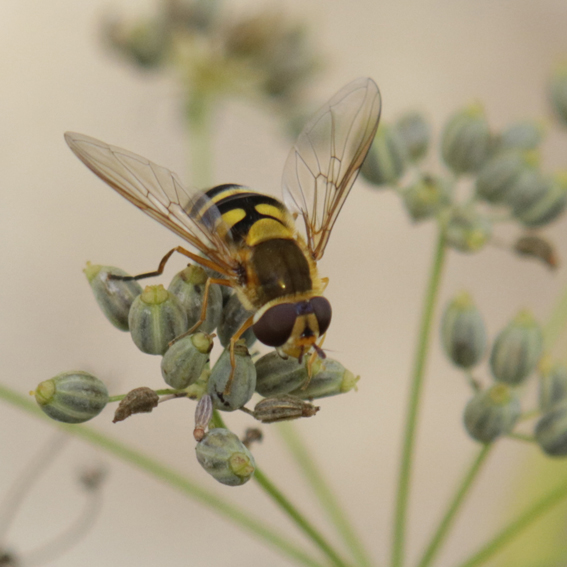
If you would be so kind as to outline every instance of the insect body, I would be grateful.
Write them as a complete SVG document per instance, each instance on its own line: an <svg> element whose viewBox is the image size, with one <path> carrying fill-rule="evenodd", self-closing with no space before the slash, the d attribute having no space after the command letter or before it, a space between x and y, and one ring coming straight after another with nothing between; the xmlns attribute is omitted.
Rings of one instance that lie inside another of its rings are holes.
<svg viewBox="0 0 567 567"><path fill-rule="evenodd" d="M168 258L177 251L220 273L224 279L208 279L234 288L245 306L254 313L231 339L231 346L251 325L259 341L279 349L279 353L300 359L312 348L323 355L316 341L327 331L331 318L331 305L322 295L326 282L318 276L317 261L322 257L334 224L369 149L378 126L381 105L378 88L370 78L355 80L342 88L307 124L290 152L283 173L283 194L285 204L274 198L238 185L221 185L205 191L186 190L176 174L135 154L80 134L66 133L65 138L74 153L95 173L118 192L150 216L172 230L202 253L205 258L179 247L166 254L155 274L161 273ZM300 214L304 221L305 237L296 229L295 220Z"/></svg>

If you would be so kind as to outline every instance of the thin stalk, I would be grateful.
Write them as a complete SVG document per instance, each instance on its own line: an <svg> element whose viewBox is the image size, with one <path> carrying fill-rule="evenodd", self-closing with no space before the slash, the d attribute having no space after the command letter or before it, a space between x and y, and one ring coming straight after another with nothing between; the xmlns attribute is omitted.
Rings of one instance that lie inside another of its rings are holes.
<svg viewBox="0 0 567 567"><path fill-rule="evenodd" d="M264 518L258 519L237 507L227 502L225 497L220 497L202 487L182 473L154 459L148 455L134 449L109 436L103 434L85 425L68 425L56 422L46 417L36 404L27 397L20 394L5 386L0 384L0 398L36 417L41 418L71 434L81 438L148 473L173 488L209 507L254 535L265 543L296 562L309 567L324 567L323 563L313 557L274 530L268 527Z"/></svg>
<svg viewBox="0 0 567 567"><path fill-rule="evenodd" d="M329 543L309 521L304 516L257 466L254 475L254 479L272 499L295 523L321 550L330 559L331 563L337 567L346 567L347 563L342 559ZM227 428L219 412L215 410L213 419L212 421L215 427Z"/></svg>
<svg viewBox="0 0 567 567"><path fill-rule="evenodd" d="M567 325L567 286L566 286L561 296L551 311L551 314L543 330L544 340L546 348L550 349L557 340Z"/></svg>
<svg viewBox="0 0 567 567"><path fill-rule="evenodd" d="M445 241L442 228L440 228L438 239L424 302L422 314L417 347L412 375L412 379L406 417L406 422L400 468L394 520L394 528L392 554L392 567L402 567L404 562L406 522L413 460L416 428L418 418L421 395L434 311L440 283L445 256Z"/></svg>
<svg viewBox="0 0 567 567"><path fill-rule="evenodd" d="M257 468L254 474L254 479L265 491L294 521L297 525L323 552L336 567L347 567L348 564L344 561L327 541L277 488L264 474L262 471Z"/></svg>
<svg viewBox="0 0 567 567"><path fill-rule="evenodd" d="M542 516L567 498L567 483L563 483L549 492L526 509L521 515L511 522L486 544L468 559L462 563L457 567L475 567L483 564L515 539L519 537L523 531L529 527Z"/></svg>
<svg viewBox="0 0 567 567"><path fill-rule="evenodd" d="M213 160L211 128L212 114L212 104L207 95L203 93L193 92L189 98L186 109L187 124L189 136L190 152L189 158L191 184L195 187L200 188L207 188L212 184L213 170Z"/></svg>
<svg viewBox="0 0 567 567"><path fill-rule="evenodd" d="M325 512L350 550L357 563L360 567L370 567L372 563L368 553L332 490L325 479L322 471L316 464L303 440L292 423L279 424L278 430L288 449L295 459L299 467Z"/></svg>
<svg viewBox="0 0 567 567"><path fill-rule="evenodd" d="M440 523L422 557L418 564L418 567L428 567L436 556L447 537L451 527L454 525L455 518L479 473L488 456L493 444L488 444L483 446L464 476Z"/></svg>

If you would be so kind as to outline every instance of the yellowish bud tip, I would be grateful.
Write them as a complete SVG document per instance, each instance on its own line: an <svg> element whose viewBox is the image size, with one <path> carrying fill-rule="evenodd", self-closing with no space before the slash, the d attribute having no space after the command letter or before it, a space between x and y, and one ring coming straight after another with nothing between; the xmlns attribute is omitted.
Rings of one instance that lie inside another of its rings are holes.
<svg viewBox="0 0 567 567"><path fill-rule="evenodd" d="M157 285L153 285L147 286L144 290L141 295L141 301L147 304L160 304L166 301L169 297L169 293L161 283Z"/></svg>

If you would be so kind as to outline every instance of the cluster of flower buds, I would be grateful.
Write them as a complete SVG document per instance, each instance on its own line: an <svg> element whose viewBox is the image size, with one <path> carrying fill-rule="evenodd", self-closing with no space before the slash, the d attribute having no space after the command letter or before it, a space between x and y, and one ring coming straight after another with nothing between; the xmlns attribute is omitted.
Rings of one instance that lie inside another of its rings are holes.
<svg viewBox="0 0 567 567"><path fill-rule="evenodd" d="M424 161L431 147L431 128L423 116L414 112L406 114L393 124L381 123L369 153L361 169L361 174L375 188L392 187L398 192L411 219L417 222L435 217L444 233L447 245L461 252L473 253L482 249L491 240L494 223L514 220L524 231L547 226L564 212L567 206L567 172L545 173L540 166L539 151L543 138L543 129L539 122L522 120L512 124L498 132L491 127L481 105L474 104L454 112L447 120L441 133L438 148L439 160L445 169L445 174L432 173ZM567 65L558 71L552 80L550 97L556 114L563 123L567 125ZM532 256L547 263L543 256ZM510 251L515 252L515 247L509 246Z"/></svg>
<svg viewBox="0 0 567 567"><path fill-rule="evenodd" d="M540 385L540 410L545 413L552 410L559 401L567 398L567 371L563 366L544 364L542 329L529 312L522 311L497 334L490 348L489 365L492 383L483 389L477 381L471 382L476 392L465 408L464 417L465 428L471 437L482 443L489 443L504 435L511 433L521 414L519 391L539 365L541 378ZM470 374L482 361L487 350L487 336L482 316L468 293L461 293L449 302L444 312L441 327L442 344L447 355L454 364ZM567 455L567 425L565 449Z"/></svg>
<svg viewBox="0 0 567 567"><path fill-rule="evenodd" d="M356 388L358 378L337 361L317 355L303 357L301 362L293 358L282 358L275 350L254 361L248 348L257 340L251 328L232 344L234 336L251 314L233 291L207 281L217 275L193 264L175 275L167 289L161 284L142 287L124 271L117 268L88 264L85 273L96 300L107 319L117 328L130 333L134 344L144 353L161 356L161 374L169 389L157 391L147 387L135 388L124 396L117 396L111 401L121 401L114 415L115 424L133 415L153 411L161 401L174 397L183 397L198 400L195 416L194 436L197 443L197 457L204 469L220 482L231 485L241 485L253 475L254 462L246 446L228 430L221 428L209 428L215 410L230 412L242 410L263 424L314 416L319 409L310 400L344 393ZM68 423L81 423L98 415L110 400L106 386L97 378L86 372L76 371L61 374L38 385L34 394L43 411L53 419ZM210 363L211 352L214 346L215 330L224 349L214 364ZM252 410L245 407L256 393L262 397Z"/></svg>
<svg viewBox="0 0 567 567"><path fill-rule="evenodd" d="M103 30L105 40L116 53L140 69L158 71L172 68L178 76L180 84L187 89L187 109L191 113L191 98L195 95L211 99L221 96L244 95L256 99L259 95L278 105L283 112L292 116L297 112L304 84L315 75L320 67L319 59L313 52L308 28L301 23L292 21L280 11L264 9L258 12L240 15L231 10L225 10L219 0L170 0L159 4L159 13L153 17L133 22L124 21L119 18L107 18Z"/></svg>

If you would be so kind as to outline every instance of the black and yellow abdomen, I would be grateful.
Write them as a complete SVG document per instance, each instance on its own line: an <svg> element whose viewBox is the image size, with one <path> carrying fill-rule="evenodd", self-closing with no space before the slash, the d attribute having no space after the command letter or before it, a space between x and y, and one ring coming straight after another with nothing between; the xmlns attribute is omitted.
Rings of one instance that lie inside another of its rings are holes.
<svg viewBox="0 0 567 567"><path fill-rule="evenodd" d="M193 211L193 215L202 219L213 213L217 215L216 223L220 232L225 232L227 242L234 247L245 257L242 287L253 306L258 308L279 297L310 293L313 289L312 272L314 265L306 256L306 252L299 242L293 219L284 204L272 197L252 191L248 188L236 185L220 185L205 192L209 200L202 206Z"/></svg>

